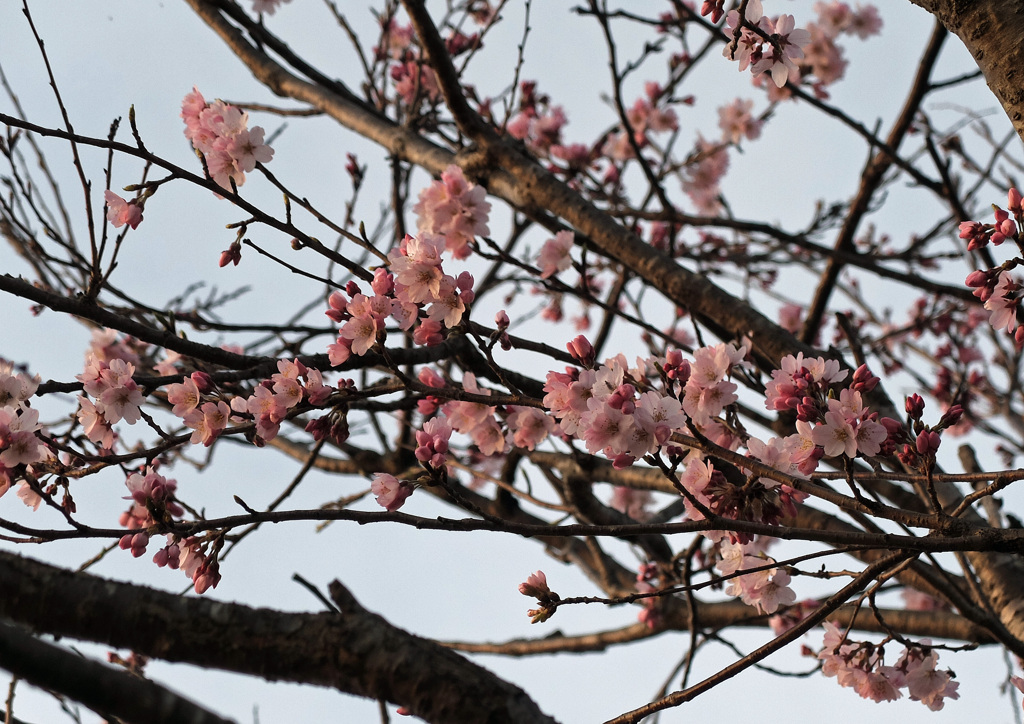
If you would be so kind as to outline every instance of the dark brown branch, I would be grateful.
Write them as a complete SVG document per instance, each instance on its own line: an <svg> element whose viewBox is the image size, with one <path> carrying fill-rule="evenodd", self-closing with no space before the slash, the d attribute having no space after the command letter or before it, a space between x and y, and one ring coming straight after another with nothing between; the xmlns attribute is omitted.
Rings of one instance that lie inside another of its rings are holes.
<svg viewBox="0 0 1024 724"><path fill-rule="evenodd" d="M279 612L212 600L181 596L65 570L0 551L0 615L29 628L134 651L147 656L278 680L327 686L359 696L392 701L430 722L552 722L524 692L445 648L397 628L355 604L339 615Z"/></svg>
<svg viewBox="0 0 1024 724"><path fill-rule="evenodd" d="M0 666L31 685L67 696L106 718L114 717L128 724L229 724L230 720L220 717L183 697L153 682L89 659L60 647L39 640L11 624L0 621Z"/></svg>
<svg viewBox="0 0 1024 724"><path fill-rule="evenodd" d="M854 239L861 222L869 210L873 198L886 174L892 166L894 157L880 150L871 160L862 175L860 184L835 243L835 252L851 252L854 248ZM896 151L910 129L925 96L930 90L929 79L947 33L940 23L936 23L919 65L918 70L903 108L887 139L888 146ZM817 337L830 297L842 268L842 260L833 257L829 261L821 278L802 330L801 339L809 343ZM956 189L948 188L944 191L951 197L956 194Z"/></svg>

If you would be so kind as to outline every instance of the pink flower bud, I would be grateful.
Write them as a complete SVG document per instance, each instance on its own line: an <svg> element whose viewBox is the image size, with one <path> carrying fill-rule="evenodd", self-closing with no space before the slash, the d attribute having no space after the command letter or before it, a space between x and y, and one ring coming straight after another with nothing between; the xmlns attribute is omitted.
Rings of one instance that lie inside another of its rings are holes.
<svg viewBox="0 0 1024 724"><path fill-rule="evenodd" d="M142 556L145 552L149 541L149 536L144 533L138 533L131 537L130 547L132 555L137 558Z"/></svg>
<svg viewBox="0 0 1024 724"><path fill-rule="evenodd" d="M229 248L221 253L219 261L219 267L223 268L229 264L238 265L241 258L241 245L237 242L233 242Z"/></svg>
<svg viewBox="0 0 1024 724"><path fill-rule="evenodd" d="M593 364L594 360L595 351L592 345L584 335L579 335L566 345L569 353L572 357L585 367L589 367Z"/></svg>
<svg viewBox="0 0 1024 724"><path fill-rule="evenodd" d="M869 392L875 388L880 381L880 379L876 377L871 373L866 364L862 364L855 372L853 376L853 383L852 388L857 391L864 392Z"/></svg>
<svg viewBox="0 0 1024 724"><path fill-rule="evenodd" d="M940 419L939 426L943 428L957 424L961 418L964 412L964 410L962 406L958 404L951 406L942 416Z"/></svg>
<svg viewBox="0 0 1024 724"><path fill-rule="evenodd" d="M939 434L931 430L924 430L917 436L916 443L916 449L919 454L924 455L934 454L939 447L941 440Z"/></svg>
<svg viewBox="0 0 1024 724"><path fill-rule="evenodd" d="M886 430L889 436L892 437L900 434L903 429L903 423L890 417L882 417L879 421Z"/></svg>
<svg viewBox="0 0 1024 724"><path fill-rule="evenodd" d="M541 600L549 598L552 593L546 580L546 576L543 572L539 570L528 577L527 580L519 585L518 589L521 594Z"/></svg>
<svg viewBox="0 0 1024 724"><path fill-rule="evenodd" d="M925 403L921 396L915 393L906 398L905 408L909 416L914 419L919 419L923 413Z"/></svg>
<svg viewBox="0 0 1024 724"><path fill-rule="evenodd" d="M1024 209L1022 206L1022 197L1019 191L1014 187L1010 187L1008 194L1008 211L1015 214L1023 213Z"/></svg>
<svg viewBox="0 0 1024 724"><path fill-rule="evenodd" d="M632 466L636 459L632 456L627 454L618 454L613 460L613 468L619 470Z"/></svg>
<svg viewBox="0 0 1024 724"><path fill-rule="evenodd" d="M330 308L325 313L333 322L340 323L345 320L348 301L340 292L336 291L330 295L328 301Z"/></svg>
<svg viewBox="0 0 1024 724"><path fill-rule="evenodd" d="M495 317L495 325L499 330L503 330L507 329L510 324L510 320L505 310L500 310Z"/></svg>
<svg viewBox="0 0 1024 724"><path fill-rule="evenodd" d="M208 393L214 389L215 384L211 376L207 373L200 371L195 371L190 376L200 393Z"/></svg>
<svg viewBox="0 0 1024 724"><path fill-rule="evenodd" d="M989 275L988 271L982 270L975 270L968 275L965 281L966 286L973 288L987 286L989 283Z"/></svg>
<svg viewBox="0 0 1024 724"><path fill-rule="evenodd" d="M444 379L437 371L430 367L422 367L417 376L420 382L428 386L438 388L442 388L446 385Z"/></svg>
<svg viewBox="0 0 1024 724"><path fill-rule="evenodd" d="M964 221L959 224L959 238L967 240L980 236L983 232L983 227L979 222L973 221Z"/></svg>
<svg viewBox="0 0 1024 724"><path fill-rule="evenodd" d="M390 295L394 288L393 278L386 268L382 267L375 270L373 279L371 286L374 292L380 296L385 296Z"/></svg>

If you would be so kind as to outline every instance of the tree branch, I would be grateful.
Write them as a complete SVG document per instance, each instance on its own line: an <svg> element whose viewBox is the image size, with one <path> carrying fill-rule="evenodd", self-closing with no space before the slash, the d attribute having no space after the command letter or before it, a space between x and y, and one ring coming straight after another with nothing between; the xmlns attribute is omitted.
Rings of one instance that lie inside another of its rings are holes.
<svg viewBox="0 0 1024 724"><path fill-rule="evenodd" d="M177 595L61 569L0 551L0 616L37 630L132 650L142 655L267 678L326 686L363 697L391 701L430 722L552 722L523 691L439 645L406 632L359 607L352 607L342 615L290 613Z"/></svg>

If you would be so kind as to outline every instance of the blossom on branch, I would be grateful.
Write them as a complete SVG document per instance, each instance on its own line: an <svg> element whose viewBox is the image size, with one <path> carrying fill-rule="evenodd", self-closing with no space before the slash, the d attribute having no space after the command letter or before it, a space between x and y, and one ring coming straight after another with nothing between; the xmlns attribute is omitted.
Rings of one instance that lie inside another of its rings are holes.
<svg viewBox="0 0 1024 724"><path fill-rule="evenodd" d="M252 171L257 163L268 163L272 158L274 150L264 143L264 130L258 126L248 129L248 114L235 107L218 100L207 103L197 88L185 96L182 105L181 117L185 123L185 135L205 160L209 175L218 186L230 190L232 186L239 187L245 183L245 173Z"/></svg>

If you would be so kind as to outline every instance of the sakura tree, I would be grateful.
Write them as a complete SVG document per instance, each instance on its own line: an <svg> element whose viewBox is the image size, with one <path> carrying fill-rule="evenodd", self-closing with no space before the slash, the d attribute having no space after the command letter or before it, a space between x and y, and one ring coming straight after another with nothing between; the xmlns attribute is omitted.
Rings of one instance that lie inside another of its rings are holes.
<svg viewBox="0 0 1024 724"><path fill-rule="evenodd" d="M575 7L488 0L387 1L370 8L332 2L189 0L156 10L125 9L114 32L84 27L133 63L102 68L110 93L79 94L84 71L68 63L34 5L0 15L1 30L32 52L4 51L1 231L9 246L0 283L9 324L0 381L0 666L11 673L5 721L39 690L118 722L227 721L164 661L331 689L367 699L384 722L395 712L437 722L570 721L588 690L590 659L625 703L584 717L624 723L731 705L733 676L770 683L790 674L846 707L863 699L901 719L963 706L1013 707L1024 653L1024 563L1017 462L1024 453L1021 314L1024 212L1020 185L1022 22L1007 0L916 2L919 8L770 0L634 3L583 0ZM178 23L202 50L172 51ZM18 83L30 62L47 93ZM508 659L532 661L534 679L505 667ZM835 156L802 157L819 139ZM92 643L83 655L49 639Z"/></svg>

